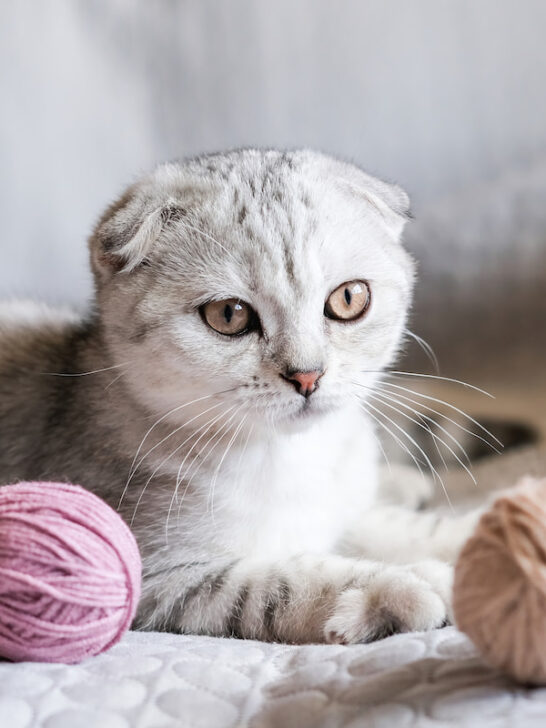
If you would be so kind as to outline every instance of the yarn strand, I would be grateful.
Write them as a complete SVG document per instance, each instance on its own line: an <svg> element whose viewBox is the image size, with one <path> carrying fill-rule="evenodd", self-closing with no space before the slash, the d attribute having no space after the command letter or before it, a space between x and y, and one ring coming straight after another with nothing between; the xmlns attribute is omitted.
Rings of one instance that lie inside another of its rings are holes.
<svg viewBox="0 0 546 728"><path fill-rule="evenodd" d="M8 659L74 663L107 649L117 642L132 623L140 594L141 564L138 548L130 529L117 513L98 497L78 486L54 483L20 483L0 488L0 656Z"/></svg>
<svg viewBox="0 0 546 728"><path fill-rule="evenodd" d="M463 547L455 569L454 592L454 612L457 626L467 634L491 665L502 670L522 682L546 685L546 479L538 480L529 477L523 479L518 486L501 494L489 511L482 516L473 535Z"/></svg>

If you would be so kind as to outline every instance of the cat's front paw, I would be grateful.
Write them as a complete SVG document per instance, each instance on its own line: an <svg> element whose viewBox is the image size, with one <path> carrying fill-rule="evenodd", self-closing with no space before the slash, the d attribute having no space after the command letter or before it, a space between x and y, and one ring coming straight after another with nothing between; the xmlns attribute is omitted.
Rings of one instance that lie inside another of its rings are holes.
<svg viewBox="0 0 546 728"><path fill-rule="evenodd" d="M451 608L450 599L453 574L452 567L440 561L428 560L405 566L387 566L364 579L361 585L356 583L340 593L331 616L326 623L324 630L325 641L329 643L345 644L369 642L400 632L429 630L446 625L451 621Z"/></svg>

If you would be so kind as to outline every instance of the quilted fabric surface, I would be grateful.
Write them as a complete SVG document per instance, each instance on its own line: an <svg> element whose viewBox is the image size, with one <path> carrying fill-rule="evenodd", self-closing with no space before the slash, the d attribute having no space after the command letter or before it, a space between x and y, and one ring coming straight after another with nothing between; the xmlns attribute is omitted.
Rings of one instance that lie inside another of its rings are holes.
<svg viewBox="0 0 546 728"><path fill-rule="evenodd" d="M168 728L181 725L190 728L350 728L368 727L403 728L411 726L542 727L546 725L546 689L530 689L518 686L483 665L469 641L452 627L436 631L394 636L374 644L353 646L291 646L235 640L151 633L130 633L110 652L74 666L28 663L0 663L0 726L12 728Z"/></svg>

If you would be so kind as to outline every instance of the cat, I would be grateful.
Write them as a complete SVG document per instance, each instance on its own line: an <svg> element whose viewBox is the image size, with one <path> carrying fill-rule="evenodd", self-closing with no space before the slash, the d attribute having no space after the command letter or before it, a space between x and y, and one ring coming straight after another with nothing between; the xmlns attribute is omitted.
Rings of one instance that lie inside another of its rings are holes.
<svg viewBox="0 0 546 728"><path fill-rule="evenodd" d="M414 282L414 263L400 242L409 213L409 198L400 187L382 182L352 165L318 152L244 149L161 165L131 186L101 217L88 244L96 288L93 305L85 317L29 303L8 303L0 305L0 482L48 480L76 482L95 492L121 513L137 537L143 560L143 588L135 628L291 642L353 643L371 641L395 632L433 629L450 622L451 565L475 521L475 515L450 518L380 504L376 407L369 398L401 348Z"/></svg>

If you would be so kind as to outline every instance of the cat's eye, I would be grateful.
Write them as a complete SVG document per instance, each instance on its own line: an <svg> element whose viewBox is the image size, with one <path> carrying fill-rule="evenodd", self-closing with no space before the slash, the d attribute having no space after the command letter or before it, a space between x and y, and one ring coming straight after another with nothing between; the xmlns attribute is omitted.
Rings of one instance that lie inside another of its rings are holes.
<svg viewBox="0 0 546 728"><path fill-rule="evenodd" d="M352 321L357 319L365 314L369 306L371 298L370 288L367 282L362 280L352 280L344 283L335 289L329 296L325 303L324 314L329 318L341 321Z"/></svg>
<svg viewBox="0 0 546 728"><path fill-rule="evenodd" d="M211 301L200 308L201 314L206 323L213 329L218 332L227 336L233 336L242 334L255 327L255 321L256 317L252 308L246 303L234 298L217 301Z"/></svg>

